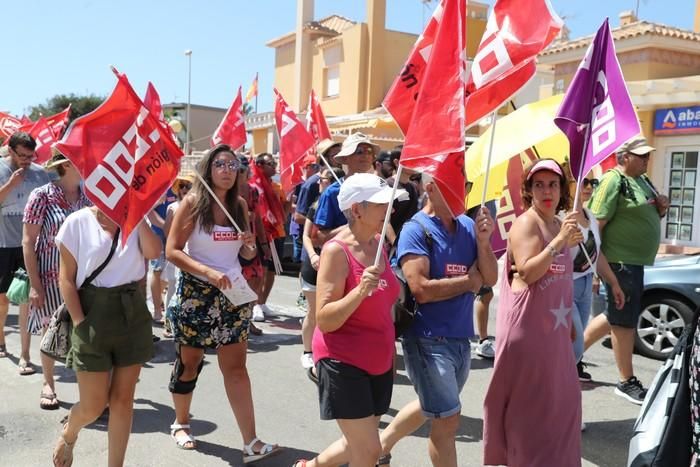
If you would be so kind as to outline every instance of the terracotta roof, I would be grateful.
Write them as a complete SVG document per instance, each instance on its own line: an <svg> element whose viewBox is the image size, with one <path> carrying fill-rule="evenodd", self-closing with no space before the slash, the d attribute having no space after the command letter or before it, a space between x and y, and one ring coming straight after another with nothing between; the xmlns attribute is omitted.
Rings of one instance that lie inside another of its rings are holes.
<svg viewBox="0 0 700 467"><path fill-rule="evenodd" d="M624 40L646 35L653 36L659 36L673 38L695 42L700 42L700 34L692 31L662 24L645 21L637 21L627 25L618 27L611 30L614 40ZM544 51L540 54L543 56L551 55L566 51L587 47L593 39L594 35L590 35L576 39L563 41L557 41L553 43Z"/></svg>
<svg viewBox="0 0 700 467"><path fill-rule="evenodd" d="M322 19L308 22L304 26L304 31L309 31L317 35L328 37L332 37L337 36L357 23L340 15L332 15ZM293 31L271 40L265 44L269 47L276 47L295 39L295 32Z"/></svg>
<svg viewBox="0 0 700 467"><path fill-rule="evenodd" d="M347 29L348 29L357 23L345 17L338 15L333 14L327 17L307 24L307 27L309 27L314 23L318 23L323 27L336 32L341 33Z"/></svg>

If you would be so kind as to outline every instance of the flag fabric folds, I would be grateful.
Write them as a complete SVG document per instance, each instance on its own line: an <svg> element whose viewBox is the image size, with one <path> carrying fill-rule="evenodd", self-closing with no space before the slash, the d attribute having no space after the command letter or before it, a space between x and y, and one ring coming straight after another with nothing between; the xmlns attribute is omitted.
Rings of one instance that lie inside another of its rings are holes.
<svg viewBox="0 0 700 467"><path fill-rule="evenodd" d="M464 48L465 36L466 2L462 0L443 0L438 6L424 33L419 39L402 74L393 85L383 103L388 112L392 114L403 130L408 122L400 164L407 168L430 175L435 182L441 194L454 216L464 213L465 185L464 162L464 100L466 64ZM425 61L425 66L415 86L407 87L406 81L402 81L407 69L418 68L411 61ZM418 97L413 104L415 91Z"/></svg>
<svg viewBox="0 0 700 467"><path fill-rule="evenodd" d="M70 103L67 108L62 111L51 116L45 118L47 124L51 129L53 133L56 138L60 138L68 124L71 107Z"/></svg>
<svg viewBox="0 0 700 467"><path fill-rule="evenodd" d="M0 137L8 138L22 126L22 122L17 118L9 114L0 111Z"/></svg>
<svg viewBox="0 0 700 467"><path fill-rule="evenodd" d="M566 135L570 144L570 160L572 173L578 179L584 177L593 166L601 162L628 140L640 133L640 126L626 86L615 51L613 40L607 18L598 30L581 63L569 87L554 122Z"/></svg>
<svg viewBox="0 0 700 467"><path fill-rule="evenodd" d="M33 123L30 129L26 130L34 139L36 143L35 154L36 157L34 162L38 164L42 164L49 160L52 156L51 147L57 140L54 132L52 128L45 117L40 117L37 121Z"/></svg>
<svg viewBox="0 0 700 467"><path fill-rule="evenodd" d="M121 227L124 240L134 230L158 201L161 196L171 185L177 175L183 153L160 123L149 111L133 89L125 75L113 70L119 79L112 93L96 110L73 121L60 141L55 144L56 148L70 160L82 176L86 193L96 206Z"/></svg>
<svg viewBox="0 0 700 467"><path fill-rule="evenodd" d="M159 95L153 84L149 80L147 87L146 93L143 102L146 107L153 116L160 121L165 122L162 106Z"/></svg>
<svg viewBox="0 0 700 467"><path fill-rule="evenodd" d="M250 87L247 92L246 97L246 103L250 103L253 99L254 98L258 96L258 73L256 73L255 77Z"/></svg>
<svg viewBox="0 0 700 467"><path fill-rule="evenodd" d="M291 193L296 185L303 182L303 169L305 157L315 163L315 154L309 154L315 144L314 139L299 120L278 91L274 88L275 100L275 119L279 137L279 153L280 179L282 187L285 193Z"/></svg>
<svg viewBox="0 0 700 467"><path fill-rule="evenodd" d="M554 11L549 0L497 0L471 67L466 90L466 112L465 123L468 128L501 106L529 81L536 74L536 56L550 44L562 28L564 22Z"/></svg>
<svg viewBox="0 0 700 467"><path fill-rule="evenodd" d="M314 139L317 144L324 139L332 139L328 125L317 97L312 88L310 95L306 119L306 129L314 138Z"/></svg>
<svg viewBox="0 0 700 467"><path fill-rule="evenodd" d="M232 149L236 150L245 145L247 138L245 123L243 112L241 92L241 87L239 87L236 97L231 106L227 111L212 137L211 144L212 147L218 144L228 144Z"/></svg>

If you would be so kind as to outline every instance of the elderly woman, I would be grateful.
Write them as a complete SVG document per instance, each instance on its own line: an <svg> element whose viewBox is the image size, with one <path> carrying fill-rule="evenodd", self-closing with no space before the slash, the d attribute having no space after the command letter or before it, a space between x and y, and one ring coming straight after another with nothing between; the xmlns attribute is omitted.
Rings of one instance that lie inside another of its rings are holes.
<svg viewBox="0 0 700 467"><path fill-rule="evenodd" d="M390 186L374 174L358 173L347 178L339 189L338 204L349 223L331 240L323 246L317 280L317 327L313 339L313 354L318 376L321 420L337 420L343 436L314 459L296 461L294 467L311 467L334 466L346 463L353 467L372 467L382 451L378 431L379 418L388 410L392 395L394 336L391 309L399 294L399 284L388 264L387 254L383 254L377 267L373 264L386 211L392 199Z"/></svg>
<svg viewBox="0 0 700 467"><path fill-rule="evenodd" d="M248 231L239 233L228 216L234 219L236 225L247 229L249 224L247 203L239 194L241 162L231 148L224 144L215 146L201 162L198 168L200 175L212 191L212 195L201 180L196 181L192 191L182 201L173 220L166 248L166 255L181 271L176 294L176 302L172 308L172 321L176 350L176 358L169 386L174 401L176 421L170 427L171 435L179 448L191 450L197 448L190 426L190 407L198 376L203 366L205 348L215 349L227 396L243 440L243 463L254 462L279 451L279 446L262 442L257 436L250 379L246 367L247 345L250 321L252 316L250 303L234 305L222 291L232 287L233 274L241 274L241 264L250 262L256 256L255 237Z"/></svg>
<svg viewBox="0 0 700 467"><path fill-rule="evenodd" d="M80 175L74 166L61 154L55 154L45 166L46 170L53 170L58 175L58 179L33 190L25 207L23 219L23 248L24 260L30 281L30 305L29 332L33 334L45 333L50 319L54 311L63 301L59 288L59 250L54 240L59 229L69 214L91 204L80 187ZM59 402L56 396L54 381L54 360L41 352L43 385L40 397L40 408L47 410L55 410L59 408Z"/></svg>
<svg viewBox="0 0 700 467"><path fill-rule="evenodd" d="M123 466L132 423L134 392L142 365L152 358L151 316L146 304L145 294L141 285L146 272L146 260L158 257L162 248L160 240L143 220L124 242L118 226L97 208L84 208L68 216L54 238L60 252L59 287L73 323L73 330L66 365L76 371L80 399L72 408L53 454L54 466L65 467L72 465L74 446L80 430L97 418L108 404L110 409L108 429L108 466Z"/></svg>
<svg viewBox="0 0 700 467"><path fill-rule="evenodd" d="M557 216L557 212L571 208L567 179L561 166L552 159L540 159L524 171L521 190L523 202L527 210L515 222L510 231L499 300L496 337L497 347L493 374L484 403L484 465L540 466L545 465L570 466L581 465L581 396L571 345L573 335L572 320L573 265L569 249L582 241L575 213L569 213L562 222ZM537 429L533 430L533 421L536 421Z"/></svg>

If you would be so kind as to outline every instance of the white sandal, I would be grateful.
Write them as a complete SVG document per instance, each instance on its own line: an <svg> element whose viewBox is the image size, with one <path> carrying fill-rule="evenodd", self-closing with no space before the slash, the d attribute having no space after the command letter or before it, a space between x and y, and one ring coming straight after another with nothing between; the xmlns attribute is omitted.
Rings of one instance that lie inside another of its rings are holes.
<svg viewBox="0 0 700 467"><path fill-rule="evenodd" d="M275 444L275 445L264 443L261 449L256 453L253 448L256 443L261 441L256 437L248 445L244 445L243 450L243 464L254 462L260 460L269 456L277 453L281 450L279 446Z"/></svg>
<svg viewBox="0 0 700 467"><path fill-rule="evenodd" d="M179 424L175 423L170 426L170 431L172 439L175 440L176 444L180 449L187 450L192 450L196 449L196 441L193 435L185 430L190 430L190 424ZM184 434L175 435L178 431L182 431ZM191 447L187 447L188 442L193 445Z"/></svg>

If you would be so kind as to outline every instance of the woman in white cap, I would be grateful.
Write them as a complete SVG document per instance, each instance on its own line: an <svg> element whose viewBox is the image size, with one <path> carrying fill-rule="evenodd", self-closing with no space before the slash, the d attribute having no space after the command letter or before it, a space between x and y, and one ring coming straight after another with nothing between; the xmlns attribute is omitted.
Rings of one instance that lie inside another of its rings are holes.
<svg viewBox="0 0 700 467"><path fill-rule="evenodd" d="M317 326L313 339L313 354L317 369L321 420L337 420L343 436L312 460L298 460L293 467L321 467L349 463L354 466L373 466L382 451L378 431L379 419L389 408L392 393L393 375L394 330L390 311L399 294L399 285L391 270L386 253L382 255L378 266L373 265L386 211L392 199L392 190L385 181L373 174L359 173L346 178L338 193L338 206L349 222L322 249L317 282ZM397 190L396 197L405 192Z"/></svg>
<svg viewBox="0 0 700 467"><path fill-rule="evenodd" d="M59 179L32 190L24 210L23 223L23 251L25 263L30 282L30 303L29 332L33 334L45 333L50 319L54 311L63 301L58 285L59 251L54 239L59 229L69 214L91 204L80 187L81 177L77 170L64 155L56 152L46 164L45 169L55 171ZM55 410L59 408L59 402L56 396L54 382L54 360L41 352L43 385L40 397L40 408L47 410Z"/></svg>

